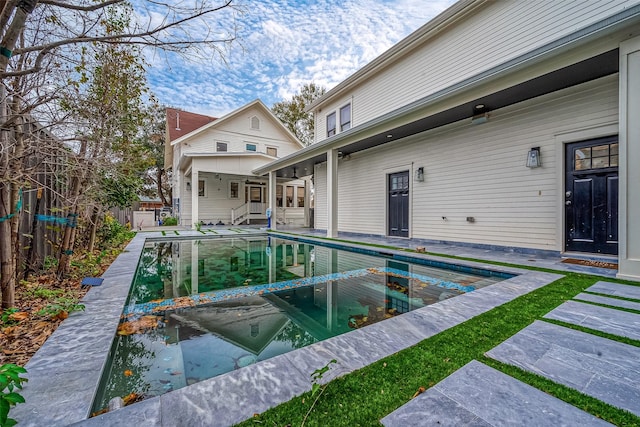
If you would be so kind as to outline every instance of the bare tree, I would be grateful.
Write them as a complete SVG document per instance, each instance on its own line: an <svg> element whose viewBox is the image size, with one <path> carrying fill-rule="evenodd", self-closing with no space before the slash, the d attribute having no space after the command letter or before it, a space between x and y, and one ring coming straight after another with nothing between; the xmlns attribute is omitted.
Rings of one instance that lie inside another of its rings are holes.
<svg viewBox="0 0 640 427"><path fill-rule="evenodd" d="M235 20L238 9L231 0L196 0L176 3L151 0L138 0L135 9L127 0L0 0L0 279L0 289L2 293L2 308L14 306L16 280L20 269L18 244L21 191L29 180L29 172L24 161L30 150L44 150L27 130L26 119L35 111L48 111L57 116L55 122L59 125L69 125L73 132L61 132L76 141L70 145L78 159L79 171L69 178L69 215L78 215L81 207L80 198L92 193L99 185L88 180L91 175L81 171L95 170L95 164L107 153L91 146L97 134L82 132L79 123L69 123L70 117L77 121L77 115L59 108L60 87L75 82L86 82L89 77L81 54L87 49L100 45L147 47L194 57L224 59L225 47L236 39ZM62 252L70 255L75 237L75 229L65 234L62 245ZM114 21L109 15L114 9L129 10L128 20Z"/></svg>

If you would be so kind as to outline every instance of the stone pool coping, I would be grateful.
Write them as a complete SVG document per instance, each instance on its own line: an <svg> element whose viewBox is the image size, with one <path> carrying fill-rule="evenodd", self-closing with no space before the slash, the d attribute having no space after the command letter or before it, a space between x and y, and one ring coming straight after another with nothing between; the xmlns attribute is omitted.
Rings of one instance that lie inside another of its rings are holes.
<svg viewBox="0 0 640 427"><path fill-rule="evenodd" d="M561 278L561 274L546 273L438 257L389 249L379 249L386 254L444 262L518 275L487 287L413 311L211 379L90 419L90 411L144 244L147 240L168 239L240 237L264 235L260 230L248 229L241 232L206 234L195 231L181 231L179 235L163 235L159 232L139 233L103 275L103 285L90 290L83 300L85 311L71 314L52 335L26 366L29 380L22 392L27 402L12 409L11 414L22 426L63 426L72 424L82 426L113 426L141 424L147 426L208 425L231 425L286 401L311 389L310 374L333 359L338 361L322 380L327 381L363 367L500 305ZM340 243L336 246L371 249L371 246ZM304 237L304 241L315 241L324 245L337 243ZM277 237L295 240L298 236L273 234Z"/></svg>

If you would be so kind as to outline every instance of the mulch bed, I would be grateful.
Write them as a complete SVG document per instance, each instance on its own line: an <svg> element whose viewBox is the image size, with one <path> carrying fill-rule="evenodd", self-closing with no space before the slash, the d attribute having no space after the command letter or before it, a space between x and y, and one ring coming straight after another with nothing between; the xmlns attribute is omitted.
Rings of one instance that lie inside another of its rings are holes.
<svg viewBox="0 0 640 427"><path fill-rule="evenodd" d="M565 263L581 265L592 267L604 268L618 270L618 264L616 263L600 261L568 258L561 261Z"/></svg>

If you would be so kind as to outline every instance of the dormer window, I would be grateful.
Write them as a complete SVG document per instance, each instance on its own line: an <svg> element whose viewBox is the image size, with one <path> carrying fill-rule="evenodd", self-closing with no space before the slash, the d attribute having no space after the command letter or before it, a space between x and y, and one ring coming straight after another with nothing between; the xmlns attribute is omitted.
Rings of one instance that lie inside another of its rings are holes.
<svg viewBox="0 0 640 427"><path fill-rule="evenodd" d="M250 120L251 129L255 130L259 130L260 128L260 120L257 116L253 116Z"/></svg>

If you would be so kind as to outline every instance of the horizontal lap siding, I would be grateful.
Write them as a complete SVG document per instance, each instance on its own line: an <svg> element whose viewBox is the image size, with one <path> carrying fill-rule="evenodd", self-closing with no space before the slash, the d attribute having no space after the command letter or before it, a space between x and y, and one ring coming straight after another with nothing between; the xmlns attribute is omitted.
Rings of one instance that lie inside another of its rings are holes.
<svg viewBox="0 0 640 427"><path fill-rule="evenodd" d="M352 155L350 160L341 160L339 168L339 230L363 233L385 234L386 220L386 173L409 168L425 167L425 182L416 182L411 174L411 189L412 237L427 239L470 242L543 249L560 249L561 239L556 234L562 182L557 182L557 173L563 169L562 159L556 159L555 134L618 122L617 75L492 112L488 123L476 126L463 121L392 144ZM326 169L322 167L316 172L316 228L326 228ZM543 168L531 169L526 167L526 155L530 147L541 147ZM475 217L475 223L466 222L466 217Z"/></svg>
<svg viewBox="0 0 640 427"><path fill-rule="evenodd" d="M554 0L532 1L507 0L492 2L458 25L447 30L358 86L349 94L353 100L353 125L357 126L418 99L433 93L532 50L622 10L632 4L636 4L637 0L604 0L558 1ZM338 101L322 106L322 112L318 113L317 136L318 142L326 138L325 115L344 103L345 97Z"/></svg>

